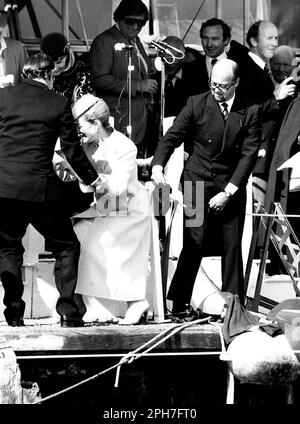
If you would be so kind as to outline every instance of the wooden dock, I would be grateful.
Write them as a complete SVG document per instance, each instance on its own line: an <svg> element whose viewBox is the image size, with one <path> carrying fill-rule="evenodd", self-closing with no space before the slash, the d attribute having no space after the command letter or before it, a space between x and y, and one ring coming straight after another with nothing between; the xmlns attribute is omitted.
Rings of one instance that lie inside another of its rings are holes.
<svg viewBox="0 0 300 424"><path fill-rule="evenodd" d="M124 326L113 324L88 323L83 328L61 328L59 323L52 318L40 320L27 319L23 328L13 328L0 321L0 342L11 346L15 353L21 372L22 380L36 382L40 388L42 400L51 397L43 403L48 409L55 405L78 407L87 405L100 411L129 409L146 410L153 408L208 408L212 406L222 407L226 404L228 371L226 361L220 360L221 344L218 328L211 324L196 324L185 329L172 336L152 351L132 362L121 366L118 386L115 388L117 365L123 357L162 333L168 333L176 328L178 324L171 323ZM285 388L278 385L269 386L240 384L236 381L236 404L242 406L249 405L249 399L256 405L272 405L274 401L279 405L284 406L286 401ZM300 397L300 387L295 386L296 400ZM68 391L64 390L79 383L79 386ZM66 391L52 398L51 396L61 391Z"/></svg>
<svg viewBox="0 0 300 424"><path fill-rule="evenodd" d="M130 364L122 365L119 386L114 388L116 374L115 370L82 386L52 400L47 403L89 404L105 407L113 403L116 408L124 405L141 408L146 406L184 404L194 405L213 403L225 404L226 392L227 364L219 360L221 349L219 331L209 323L189 327L171 337L154 350ZM61 328L59 323L46 323L50 320L25 320L25 328L9 328L4 322L0 323L0 341L10 345L16 354L23 380L37 382L43 398L68 387L117 364L125 354L134 350L162 332L175 329L177 324L170 323L127 326L113 325L90 325L80 328Z"/></svg>
<svg viewBox="0 0 300 424"><path fill-rule="evenodd" d="M30 319L25 321L26 327L8 327L5 322L0 323L0 340L11 345L18 357L44 356L48 354L55 356L72 355L77 356L83 354L87 356L100 355L123 355L134 350L162 332L174 330L179 325L171 323L122 326L117 324L103 323L86 323L86 327L72 328L63 328L57 323L52 323L50 319L38 320ZM161 344L154 352L166 353L183 352L195 353L200 352L220 352L221 348L220 336L217 328L209 324L197 324L183 330Z"/></svg>

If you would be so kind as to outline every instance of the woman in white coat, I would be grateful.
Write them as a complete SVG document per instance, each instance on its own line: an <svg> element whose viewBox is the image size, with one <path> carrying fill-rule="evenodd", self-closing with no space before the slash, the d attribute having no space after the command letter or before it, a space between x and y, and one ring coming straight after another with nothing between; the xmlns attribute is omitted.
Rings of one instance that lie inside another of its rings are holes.
<svg viewBox="0 0 300 424"><path fill-rule="evenodd" d="M150 242L151 221L149 196L146 190L137 178L136 146L129 138L112 128L109 123L109 109L104 101L90 94L86 94L77 101L73 108L73 116L77 120L79 129L83 136L82 141L83 148L99 175L98 180L91 186L81 185L82 190L93 190L95 200L89 209L75 216L75 223L74 228L82 245L78 274L77 293L100 298L127 302L127 309L124 319L119 320L119 324L136 324L149 309L149 305L146 299L147 266Z"/></svg>

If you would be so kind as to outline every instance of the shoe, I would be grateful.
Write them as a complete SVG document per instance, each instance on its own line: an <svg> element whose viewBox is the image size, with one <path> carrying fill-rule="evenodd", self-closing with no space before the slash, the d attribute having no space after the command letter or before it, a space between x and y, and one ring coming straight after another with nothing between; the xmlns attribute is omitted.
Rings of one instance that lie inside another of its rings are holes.
<svg viewBox="0 0 300 424"><path fill-rule="evenodd" d="M6 319L8 325L14 327L20 327L25 326L23 318L15 317L14 318Z"/></svg>
<svg viewBox="0 0 300 424"><path fill-rule="evenodd" d="M23 317L25 309L25 302L21 299L18 301L14 301L9 304L3 312L5 318L8 325L14 327L20 327L25 325L23 319Z"/></svg>
<svg viewBox="0 0 300 424"><path fill-rule="evenodd" d="M190 304L185 304L183 308L180 310L177 309L177 307L172 309L171 320L174 322L179 322L177 323L184 322L189 322L195 320L199 318L199 314L198 309L196 312L194 309Z"/></svg>
<svg viewBox="0 0 300 424"><path fill-rule="evenodd" d="M15 308L11 307L9 310L8 308L4 310L4 314L6 321L9 326L16 327L20 327L26 325L24 324L23 315L25 307L19 308Z"/></svg>
<svg viewBox="0 0 300 424"><path fill-rule="evenodd" d="M132 325L139 324L143 322L147 322L147 318L150 307L148 301L144 299L145 300L143 300L128 302L128 308L124 318L119 320L118 324L123 325Z"/></svg>
<svg viewBox="0 0 300 424"><path fill-rule="evenodd" d="M66 315L62 315L60 320L61 324L61 327L65 328L72 327L83 327L84 325L84 321L79 317L70 317Z"/></svg>
<svg viewBox="0 0 300 424"><path fill-rule="evenodd" d="M190 304L188 303L184 303L176 301L173 301L172 312L172 314L175 314L185 312L186 310L190 310L192 308Z"/></svg>

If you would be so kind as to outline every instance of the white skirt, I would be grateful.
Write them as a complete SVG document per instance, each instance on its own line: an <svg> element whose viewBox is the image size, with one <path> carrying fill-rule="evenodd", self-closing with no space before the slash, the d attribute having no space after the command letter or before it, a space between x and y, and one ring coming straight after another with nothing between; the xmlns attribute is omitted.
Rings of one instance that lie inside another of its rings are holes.
<svg viewBox="0 0 300 424"><path fill-rule="evenodd" d="M135 216L111 216L83 219L75 223L74 229L81 244L81 253L79 262L78 277L76 292L81 294L119 301L132 301L146 298L147 269L150 243L151 225L151 218L148 213Z"/></svg>

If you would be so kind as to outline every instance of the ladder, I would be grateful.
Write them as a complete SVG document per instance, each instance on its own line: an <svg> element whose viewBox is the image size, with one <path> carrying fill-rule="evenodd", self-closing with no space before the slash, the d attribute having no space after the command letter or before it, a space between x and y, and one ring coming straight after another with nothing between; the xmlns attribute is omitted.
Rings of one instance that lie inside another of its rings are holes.
<svg viewBox="0 0 300 424"><path fill-rule="evenodd" d="M256 214L259 215L254 223L255 226L251 243L248 261L246 266L245 281L246 290L248 285L254 253L257 243L258 235L260 227L264 229L264 240L256 286L254 296L254 298L247 298L246 307L250 310L258 312L258 308L263 302L265 307L270 306L270 310L274 306L274 302L270 299L262 298L261 292L270 241L271 241L283 264L287 272L290 277L295 291L296 297L300 297L300 291L298 287L296 278L299 277L300 253L300 245L298 239L291 226L280 204L275 201L273 214L268 214L261 204L256 204Z"/></svg>

